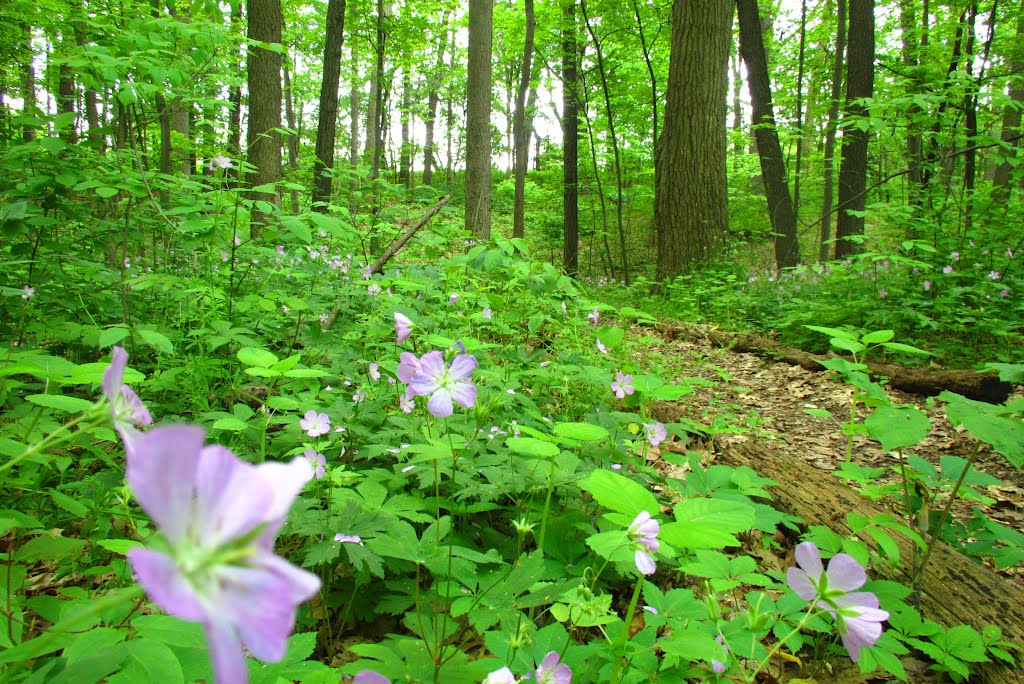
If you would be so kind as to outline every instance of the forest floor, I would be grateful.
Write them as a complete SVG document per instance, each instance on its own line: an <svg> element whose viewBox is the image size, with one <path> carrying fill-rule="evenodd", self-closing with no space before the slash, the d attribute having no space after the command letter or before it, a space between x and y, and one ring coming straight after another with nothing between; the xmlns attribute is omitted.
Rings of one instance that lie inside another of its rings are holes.
<svg viewBox="0 0 1024 684"><path fill-rule="evenodd" d="M729 446L755 439L807 466L828 472L838 470L846 457L847 437L842 431L840 421L848 420L852 388L822 372L815 372L748 353L739 353L699 340L661 338L659 346L647 350L657 353L668 368L677 369L680 377L699 377L710 382L680 402L657 402L654 408L655 417L665 423L676 422L681 415L697 423L711 424L716 416L732 412L737 420L745 419L748 432L718 434L708 443L665 442L660 450L681 451L685 448L706 451L710 463ZM1002 456L983 444L973 467L1001 480L1003 484L984 487L981 492L992 502L961 500L955 504L952 513L960 521L968 519L976 506L990 518L1015 530L1024 530L1024 476ZM895 404L912 405L924 412L933 424L928 436L905 454L916 454L938 468L943 456L968 458L976 441L961 428L951 426L941 405L929 404L928 398L887 387L886 391ZM899 481L899 462L897 452L887 452L875 441L863 435L854 435L852 460L862 466L889 470L877 484L887 484ZM805 409L827 409L836 419L813 417ZM1006 577L1024 578L1020 565L999 572ZM659 449L654 448L648 456L657 468ZM648 327L636 330L638 336L657 334ZM870 410L858 407L858 421L862 421ZM1024 389L1017 386L1014 396L1020 396ZM644 364L643 354L636 361Z"/></svg>

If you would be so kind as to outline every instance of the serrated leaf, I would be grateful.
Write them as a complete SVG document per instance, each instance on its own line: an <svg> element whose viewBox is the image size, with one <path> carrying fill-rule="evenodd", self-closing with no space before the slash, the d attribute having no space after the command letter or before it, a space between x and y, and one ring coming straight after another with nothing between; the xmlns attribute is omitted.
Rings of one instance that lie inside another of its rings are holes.
<svg viewBox="0 0 1024 684"><path fill-rule="evenodd" d="M911 446L918 443L926 437L931 427L931 423L925 414L914 407L908 406L879 406L864 422L870 436L880 442L886 451L890 451Z"/></svg>
<svg viewBox="0 0 1024 684"><path fill-rule="evenodd" d="M122 326L115 326L104 329L100 335L98 345L101 348L109 347L119 342L127 336L130 332L129 328Z"/></svg>
<svg viewBox="0 0 1024 684"><path fill-rule="evenodd" d="M712 549L740 545L734 534L752 528L755 521L755 511L748 503L719 499L695 498L684 500L674 507L675 521L662 525L659 538L675 546L694 549Z"/></svg>

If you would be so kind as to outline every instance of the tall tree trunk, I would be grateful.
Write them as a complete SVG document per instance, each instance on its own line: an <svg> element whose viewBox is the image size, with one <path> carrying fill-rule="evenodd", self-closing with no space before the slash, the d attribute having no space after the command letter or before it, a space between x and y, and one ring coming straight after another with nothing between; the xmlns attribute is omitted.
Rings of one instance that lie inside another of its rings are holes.
<svg viewBox="0 0 1024 684"><path fill-rule="evenodd" d="M864 235L864 219L863 214L866 204L867 155L869 138L868 132L857 127L853 122L866 116L866 112L859 100L871 97L873 92L874 54L874 0L850 0L849 13L846 120L849 124L844 130L839 180L839 213L836 235L836 258L842 259L862 251L862 246L857 239Z"/></svg>
<svg viewBox="0 0 1024 684"><path fill-rule="evenodd" d="M164 94L157 92L155 96L155 104L158 116L160 137L160 153L158 170L162 174L167 175L171 174L172 146L172 118L169 104ZM166 184L162 183L159 192L160 204L168 204L170 198Z"/></svg>
<svg viewBox="0 0 1024 684"><path fill-rule="evenodd" d="M796 124L795 128L797 132L796 159L794 174L793 195L793 211L795 219L799 216L801 177L802 163L804 147L804 133L803 102L805 61L807 6L807 0L801 0L801 15L799 32L798 69L796 100Z"/></svg>
<svg viewBox="0 0 1024 684"><path fill-rule="evenodd" d="M1004 206L1011 192L1011 166L1009 159L1018 153L1019 141L1016 136L1020 135L1021 117L1021 109L1024 102L1024 79L1019 77L1010 79L1009 90L1010 101L1004 106L1000 136L1004 146L1000 152L1002 160L996 168L993 182L994 188L993 199ZM1024 10L1019 10L1016 31L1016 47L1010 55L1009 71L1013 74L1024 74Z"/></svg>
<svg viewBox="0 0 1024 684"><path fill-rule="evenodd" d="M843 80L846 45L846 0L837 0L836 10L837 18L837 27L835 54L832 77L829 107L827 117L824 150L824 181L822 215L820 222L819 261L828 260L831 242L832 211L834 188L834 169L835 145Z"/></svg>
<svg viewBox="0 0 1024 684"><path fill-rule="evenodd" d="M589 97L590 90L586 82L586 72L582 70L579 74L580 87L579 91L583 96L581 112L587 132L590 153L593 182L599 202L601 222L599 232L602 239L603 249L602 263L607 262L605 266L606 273L611 279L616 279L616 268L612 258L612 252L608 240L608 223L607 200L603 189L598 158L598 152L592 123L589 113L591 109ZM581 53L579 59L581 65L583 60ZM591 197L594 195L591 189Z"/></svg>
<svg viewBox="0 0 1024 684"><path fill-rule="evenodd" d="M726 136L725 131L729 49L734 5L727 0L673 0L671 52L664 123L655 163L655 219L658 246L656 278L660 281L669 280L689 270L694 263L710 261L721 250L728 232L728 200L726 170Z"/></svg>
<svg viewBox="0 0 1024 684"><path fill-rule="evenodd" d="M291 68L287 60L283 60L282 74L283 78L283 90L285 109L286 125L290 132L287 136L286 145L289 172L294 175L298 170L299 142L301 134L296 118L296 109L291 77ZM294 215L299 214L299 197L297 188L293 187L289 189L291 210ZM301 110L301 103L297 109Z"/></svg>
<svg viewBox="0 0 1024 684"><path fill-rule="evenodd" d="M603 49L601 43L593 29L587 13L587 5L586 0L582 0L580 4L585 25L595 45L595 50L598 63L598 71L601 81L610 140L613 150L617 193L616 198L616 216L622 263L622 274L625 285L630 285L630 275L623 215L623 181L620 150L615 125L615 118L612 108L606 70L604 64Z"/></svg>
<svg viewBox="0 0 1024 684"><path fill-rule="evenodd" d="M331 196L337 131L340 79L346 5L346 0L328 0L326 23L326 35L323 66L323 73L320 95L313 175L312 201L314 211L326 213ZM353 122L357 122L358 116L353 116ZM353 139L357 136L353 132Z"/></svg>
<svg viewBox="0 0 1024 684"><path fill-rule="evenodd" d="M86 82L84 90L84 100L86 120L88 125L88 143L101 154L105 151L105 138L101 131L97 92L91 82ZM77 47L81 50L87 45L87 29L83 7L76 4L74 9L75 15L74 29Z"/></svg>
<svg viewBox="0 0 1024 684"><path fill-rule="evenodd" d="M466 118L466 166L465 193L466 199L465 228L478 239L489 240L491 235L491 148L490 137L492 40L493 0L469 0L468 72Z"/></svg>
<svg viewBox="0 0 1024 684"><path fill-rule="evenodd" d="M731 55L733 92L732 103L732 134L733 138L732 153L732 170L734 174L738 172L740 159L744 153L743 118L743 105L741 100L742 82L741 58L738 49Z"/></svg>
<svg viewBox="0 0 1024 684"><path fill-rule="evenodd" d="M410 120L412 116L411 106L412 100L412 88L409 65L404 65L403 69L402 88L402 99L400 116L401 124L401 140L399 154L399 184L408 189L411 189L411 175L410 170L412 152L410 138Z"/></svg>
<svg viewBox="0 0 1024 684"><path fill-rule="evenodd" d="M579 130L576 27L575 0L567 0L563 4L562 49L562 69L563 113L561 122L563 162L563 266L566 273L573 278L578 274L579 213L578 202L578 156Z"/></svg>
<svg viewBox="0 0 1024 684"><path fill-rule="evenodd" d="M368 100L365 155L366 161L371 167L371 179L379 178L381 153L381 132L380 121L382 116L384 55L386 34L384 25L385 17L385 11L384 0L377 0L375 63Z"/></svg>
<svg viewBox="0 0 1024 684"><path fill-rule="evenodd" d="M521 69L521 76L516 96L516 107L513 126L514 148L514 185L513 237L524 238L525 202L525 183L528 161L528 151L530 128L532 113L528 116L527 103L532 74L532 62L534 46L535 17L533 0L525 0L525 36Z"/></svg>
<svg viewBox="0 0 1024 684"><path fill-rule="evenodd" d="M909 92L914 95L922 91L921 77L918 73L918 41L916 15L916 0L900 0L901 47L903 68L910 78ZM908 125L907 137L908 177L908 203L912 206L919 206L921 199L922 178L921 159L923 138L919 120L921 108L912 102L907 111Z"/></svg>
<svg viewBox="0 0 1024 684"><path fill-rule="evenodd" d="M770 219L774 235L775 259L778 267L792 267L798 265L800 258L797 231L797 220L789 190L782 150L774 117L770 83L758 9L757 0L737 0L739 27L740 51L747 68L752 107L752 121L765 188Z"/></svg>
<svg viewBox="0 0 1024 684"><path fill-rule="evenodd" d="M249 162L255 169L245 181L253 187L279 182L282 177L282 161L280 133L282 104L281 53L250 45L247 60L249 110L247 144ZM277 44L281 44L283 19L280 0L248 0L248 36L250 40ZM253 192L251 197L258 202L251 214L251 231L253 238L258 237L262 226L267 220L267 215L259 205L260 201L279 205L278 192Z"/></svg>
<svg viewBox="0 0 1024 684"><path fill-rule="evenodd" d="M76 91L74 76L71 66L62 60L58 67L57 114L72 114L72 121L62 128L60 136L64 141L70 144L77 144L77 117L75 117ZM67 36L62 36L59 47L66 56L70 51L71 39ZM72 29L64 29L68 32Z"/></svg>
<svg viewBox="0 0 1024 684"><path fill-rule="evenodd" d="M981 87L980 76L977 83L973 77L973 61L975 57L974 50L976 37L975 24L979 4L974 0L969 4L965 64L969 84L974 85L965 91L964 99L966 143L967 150L964 154L963 198L964 216L964 235L971 233L973 218L973 204L976 175L976 163L977 153L973 146L977 143L978 126L977 119L977 89ZM994 13L989 28L990 37L995 34Z"/></svg>
<svg viewBox="0 0 1024 684"><path fill-rule="evenodd" d="M638 33L651 87L652 123L652 147L657 145L659 131L658 128L658 92L657 81L650 54L650 50L647 42L639 6L636 0L631 0L633 12L637 25Z"/></svg>
<svg viewBox="0 0 1024 684"><path fill-rule="evenodd" d="M230 183L233 187L240 177L241 141L241 113L242 107L241 80L234 80L229 88L229 108L228 129L226 147L227 154L235 163L225 171L225 176L234 180ZM239 31L242 20L242 1L232 3L230 21L232 32ZM234 67L240 72L243 66L240 53L232 53L230 59L235 62Z"/></svg>
<svg viewBox="0 0 1024 684"><path fill-rule="evenodd" d="M931 183L939 157L939 141L942 123L946 111L950 105L949 98L942 98L938 106L930 132L931 133L928 152L924 161L922 172L922 190L927 190ZM952 77L959 69L963 49L964 29L967 14L965 10L960 16L953 40L953 45L949 64L947 68L946 84L950 84Z"/></svg>
<svg viewBox="0 0 1024 684"><path fill-rule="evenodd" d="M21 88L23 103L23 116L27 119L33 119L36 115L36 96L35 92L36 82L34 66L35 51L32 45L32 26L23 20L20 24L23 41L21 48L22 75L21 82ZM35 140L36 135L35 126L27 121L23 125L22 138L25 143Z"/></svg>
<svg viewBox="0 0 1024 684"><path fill-rule="evenodd" d="M429 89L427 110L424 122L425 128L424 160L423 185L432 185L435 157L434 146L435 126L439 97L441 75L444 63L443 59L447 42L447 13L442 28L443 38L439 43L437 62L428 82Z"/></svg>

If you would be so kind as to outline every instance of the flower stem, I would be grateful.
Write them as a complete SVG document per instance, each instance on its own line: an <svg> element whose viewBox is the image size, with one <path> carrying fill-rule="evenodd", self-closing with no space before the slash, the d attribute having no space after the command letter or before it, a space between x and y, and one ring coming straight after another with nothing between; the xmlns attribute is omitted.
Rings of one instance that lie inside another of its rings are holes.
<svg viewBox="0 0 1024 684"><path fill-rule="evenodd" d="M620 655L617 656L614 670L610 682L616 684L620 681L620 673L624 659L623 653L626 645L629 639L629 631L638 601L643 583L645 578L640 574L637 579L628 609L622 634L619 644Z"/></svg>
<svg viewBox="0 0 1024 684"><path fill-rule="evenodd" d="M84 422L91 422L95 424L100 424L95 419L93 411L90 410L62 426L42 440L31 446L21 453L0 465L0 475L30 457L46 450L58 444L69 441L74 437L71 428Z"/></svg>
<svg viewBox="0 0 1024 684"><path fill-rule="evenodd" d="M764 658L759 662L757 667L746 679L747 682L754 682L756 676L765 666L769 661L789 639L802 630L806 623L812 615L818 599L816 597L810 604L800 622L795 626L791 632L777 642L768 652Z"/></svg>

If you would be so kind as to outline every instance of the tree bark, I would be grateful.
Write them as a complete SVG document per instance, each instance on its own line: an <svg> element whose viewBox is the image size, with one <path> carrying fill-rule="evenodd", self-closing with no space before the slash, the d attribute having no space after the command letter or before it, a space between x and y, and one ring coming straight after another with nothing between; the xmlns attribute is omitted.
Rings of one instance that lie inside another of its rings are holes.
<svg viewBox="0 0 1024 684"><path fill-rule="evenodd" d="M35 91L36 81L34 65L35 52L32 43L32 26L24 20L20 25L23 41L21 48L21 60L22 64L21 85L23 104L23 115L27 120L36 117L36 98ZM25 143L35 140L36 134L35 126L26 121L23 125L22 138Z"/></svg>
<svg viewBox="0 0 1024 684"><path fill-rule="evenodd" d="M442 28L444 39L439 42L437 62L429 80L429 89L427 110L424 122L425 126L424 160L423 185L432 185L433 175L433 168L435 163L434 142L436 117L439 100L440 78L444 63L443 59L447 42L447 13Z"/></svg>
<svg viewBox="0 0 1024 684"><path fill-rule="evenodd" d="M632 7L637 25L638 33L651 87L652 123L652 147L657 145L659 131L658 128L658 94L657 81L650 54L650 49L647 42L639 6L636 0L631 0Z"/></svg>
<svg viewBox="0 0 1024 684"><path fill-rule="evenodd" d="M516 106L513 125L514 151L514 182L513 237L524 238L525 206L525 181L527 169L530 126L533 114L527 112L527 100L532 74L532 63L534 47L535 18L533 0L525 0L525 35L520 80L516 96Z"/></svg>
<svg viewBox="0 0 1024 684"><path fill-rule="evenodd" d="M466 199L465 228L481 241L491 239L491 128L490 124L491 102L491 77L493 0L469 0L469 32L466 131L466 169L465 192Z"/></svg>
<svg viewBox="0 0 1024 684"><path fill-rule="evenodd" d="M379 178L381 154L381 132L380 121L382 116L383 94L383 82L384 54L386 35L384 27L385 15L384 0L377 0L377 11L375 57L375 63L368 102L365 155L367 164L371 166L371 179Z"/></svg>
<svg viewBox="0 0 1024 684"><path fill-rule="evenodd" d="M312 201L314 211L325 213L332 194L333 171L335 164L335 147L337 131L340 79L346 5L346 0L328 0L323 71L320 96L313 176Z"/></svg>
<svg viewBox="0 0 1024 684"><path fill-rule="evenodd" d="M563 113L561 122L563 162L563 266L566 273L573 278L578 274L579 222L578 193L578 149L579 141L578 84L577 72L578 66L577 54L575 0L568 0L563 4L562 49L562 69Z"/></svg>
<svg viewBox="0 0 1024 684"><path fill-rule="evenodd" d="M721 249L727 236L728 222L725 125L729 50L734 5L726 0L673 0L672 41L666 107L661 137L655 160L655 220L657 235L657 281L669 280L688 271L694 263L711 260Z"/></svg>
<svg viewBox="0 0 1024 684"><path fill-rule="evenodd" d="M874 0L849 0L848 58L847 74L846 125L844 130L839 180L839 204L846 207L839 212L836 235L836 259L842 259L862 251L859 239L864 235L864 223L863 212L866 206L867 158L869 133L856 125L866 123L866 111L859 99L872 97L873 91L874 55Z"/></svg>
<svg viewBox="0 0 1024 684"><path fill-rule="evenodd" d="M403 65L402 97L400 117L401 123L401 140L399 154L399 164L398 183L407 189L411 189L411 171L410 173L412 151L410 139L410 120L412 116L412 88L409 65Z"/></svg>
<svg viewBox="0 0 1024 684"><path fill-rule="evenodd" d="M241 115L242 105L241 82L236 79L229 88L228 132L227 136L226 149L228 155L235 163L225 171L225 176L232 179L232 188L239 178L241 153ZM230 17L232 32L236 31L242 20L242 2L232 3L232 9ZM233 53L230 58L235 62L234 66L239 72L242 68L241 57L239 53Z"/></svg>
<svg viewBox="0 0 1024 684"><path fill-rule="evenodd" d="M1016 42L1018 47L1011 53L1009 68L1010 74L1017 74L1016 78L1010 78L1009 93L1010 102L1004 105L1000 137L1004 144L1001 154L1003 161L996 167L993 182L994 187L993 200L1004 205L1010 196L1011 186L1010 180L1012 167L1008 159L1017 154L1019 143L1015 137L1019 135L1021 123L1021 109L1024 102L1024 69L1024 11L1019 11L1016 29ZM1014 138L1014 143L1008 142Z"/></svg>
<svg viewBox="0 0 1024 684"><path fill-rule="evenodd" d="M282 175L281 139L280 135L282 99L281 68L281 54L250 45L247 58L249 113L247 142L249 162L255 169L246 180L250 187L280 182ZM265 43L281 43L283 18L280 0L248 0L248 38ZM257 238L268 214L258 205L261 201L276 205L280 204L278 192L252 192L252 197L257 202L251 214L251 234Z"/></svg>
<svg viewBox="0 0 1024 684"><path fill-rule="evenodd" d="M831 242L832 211L834 188L834 169L835 145L840 103L843 81L845 51L846 47L846 0L837 0L836 11L838 24L830 96L830 102L827 117L824 150L824 181L822 215L820 222L819 261L828 261Z"/></svg>
<svg viewBox="0 0 1024 684"><path fill-rule="evenodd" d="M757 0L736 0L739 22L740 51L746 64L752 105L752 120L765 188L770 219L774 234L775 260L778 267L792 267L798 265L800 258L797 231L797 220L790 194L782 150L774 117L771 91Z"/></svg>
<svg viewBox="0 0 1024 684"><path fill-rule="evenodd" d="M301 135L296 116L296 109L301 110L301 102L299 107L295 107L291 76L291 68L287 59L284 59L282 72L283 80L283 90L286 126L291 132L287 134L286 146L288 162L288 170L294 175L298 170L299 142ZM299 211L299 197L298 190L293 187L289 189L292 215L297 215Z"/></svg>

